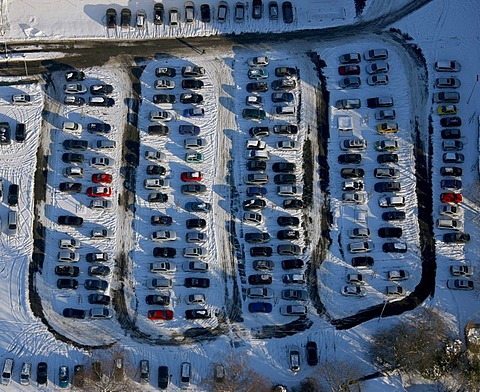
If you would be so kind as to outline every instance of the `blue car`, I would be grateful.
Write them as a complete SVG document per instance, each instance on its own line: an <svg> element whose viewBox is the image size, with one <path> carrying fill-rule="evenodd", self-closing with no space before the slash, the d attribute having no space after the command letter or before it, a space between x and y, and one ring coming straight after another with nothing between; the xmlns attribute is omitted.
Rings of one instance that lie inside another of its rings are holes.
<svg viewBox="0 0 480 392"><path fill-rule="evenodd" d="M250 303L248 306L249 312L254 313L271 313L273 307L271 303L265 302L253 302L255 303Z"/></svg>
<svg viewBox="0 0 480 392"><path fill-rule="evenodd" d="M247 187L247 196L251 197L252 196L265 196L267 193L267 189L263 187L257 187L253 186L255 187Z"/></svg>

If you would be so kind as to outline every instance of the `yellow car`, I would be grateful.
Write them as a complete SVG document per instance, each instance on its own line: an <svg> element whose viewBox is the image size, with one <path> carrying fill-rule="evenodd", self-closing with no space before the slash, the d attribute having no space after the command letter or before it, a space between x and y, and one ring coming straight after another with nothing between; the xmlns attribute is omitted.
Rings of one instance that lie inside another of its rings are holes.
<svg viewBox="0 0 480 392"><path fill-rule="evenodd" d="M457 109L456 105L442 105L437 107L437 114L442 115L446 115L455 114L457 113Z"/></svg>
<svg viewBox="0 0 480 392"><path fill-rule="evenodd" d="M398 130L398 124L396 123L382 123L377 125L377 131L380 133L396 133Z"/></svg>

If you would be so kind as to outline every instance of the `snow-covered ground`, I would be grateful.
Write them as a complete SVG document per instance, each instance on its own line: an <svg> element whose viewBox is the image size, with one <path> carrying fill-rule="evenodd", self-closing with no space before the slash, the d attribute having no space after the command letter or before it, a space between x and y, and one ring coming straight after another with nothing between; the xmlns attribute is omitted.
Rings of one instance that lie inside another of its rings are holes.
<svg viewBox="0 0 480 392"><path fill-rule="evenodd" d="M416 119L422 132L427 132L428 116L432 115L435 136L441 129L432 99L434 79L440 76L432 67L438 59L458 59L463 69L456 76L461 79L459 113L463 121L463 201L465 229L473 238L467 246L450 246L441 241L442 230L435 230L437 259L435 296L426 303L445 312L447 317L457 321L460 333L465 323L478 317L475 293L447 290L450 264L467 263L474 266L478 255L478 125L476 60L479 56L479 10L476 2L434 0L393 26L411 37L427 60L429 98L424 106L418 98L423 87L414 84L418 71L400 45L385 34L326 43L297 41L266 49L271 61L270 74L276 65L297 66L301 71L300 89L295 94L302 97L299 143L303 143L308 124L315 124L315 106L304 99L314 99L314 87L318 81L307 51L316 51L327 64L324 70L330 95L330 128L329 153L331 206L334 217L330 255L319 271L320 297L332 319L343 317L385 300L386 270L402 268L408 270L412 277L401 284L409 291L414 289L421 275L415 187L412 130ZM114 84L116 107L109 109L67 109L57 102L62 99L63 74L54 74L55 92L32 83L0 87L0 97L5 101L0 110L0 121L8 121L13 131L18 120L27 124L27 141L0 147L1 176L4 180L4 197L0 214L2 221L1 326L1 358L15 357L14 381L7 390L35 390L18 384L21 362L48 360L50 385L58 383L58 365L84 363L88 354L56 339L41 321L33 317L28 301L27 275L29 258L32 253L33 185L37 149L40 144L48 158L47 197L40 221L46 225L47 254L42 274L36 274L36 284L47 319L60 332L83 344L99 344L117 341L132 354L134 364L148 358L151 370L168 363L177 391L180 362L189 361L193 366L192 390L212 372L212 365L229 353L248 353L251 366L274 381L293 386L316 371L306 365L303 347L309 339L318 342L320 362L342 358L364 365L365 375L374 371L366 361L369 336L379 327L384 327L394 319L373 320L346 331L337 331L309 308L309 318L314 324L304 332L284 339L253 339L249 329L266 323L243 307L245 324L231 324L229 333L211 342L171 347L142 344L124 334L116 319L96 321L70 321L57 314L66 306L90 309L85 297L90 293L81 287L73 296L56 289L54 272L59 239L67 235L82 240L81 285L86 274L85 253L95 248L109 253L113 259L128 250L133 264L132 286L126 289L130 313L137 318L138 326L153 335L168 332L163 323L154 324L146 319L145 286L153 245L148 239L153 227L143 223L151 214L143 187L144 175L137 175L137 208L134 216L124 213L115 193L112 210L93 214L87 206L90 199L84 194L65 197L56 190L62 178L61 142L68 137L60 128L66 119L86 124L96 118L112 123L114 130L108 137L122 145L121 131L126 120L125 98L131 95L127 70L113 63L99 68L85 69L88 85L99 81ZM244 145L250 123L241 119L247 81L245 59L260 53L249 48L224 52L215 57L208 55L184 59L159 58L146 64L142 77L142 104L139 111L140 163L137 173L143 173L147 164L142 155L147 148L167 153L170 182L169 205L154 210L176 216L173 228L179 235L177 254L186 246L184 220L193 216L183 210L186 202L195 198L179 194L180 173L185 170L183 139L178 133L178 125L186 123L180 111L188 105L174 104L178 117L171 122L172 134L168 139L145 134L148 112L154 109L152 98L155 66L171 65L178 69L192 63L206 67L204 94L206 117L195 121L210 145L204 150L206 161L198 167L205 175L208 192L200 199L213 203L215 211L207 220L209 277L215 283L205 292L209 309L223 312L226 297L232 299L232 277L220 275L220 269L234 275L230 253L226 224L230 216L230 195L226 173L230 158L235 166L235 182L242 197L245 187L240 180L245 172ZM374 110L366 108L365 99L381 95L393 96L400 131L393 136L400 144L399 156L402 190L407 202L407 220L401 223L409 251L401 258L382 253L380 240L375 239L375 267L367 274L367 295L362 299L341 297L340 291L351 268L345 232L354 225L354 209L341 204L341 182L337 160L340 141L349 138L336 128L338 115L352 115L355 126L354 136L366 138L369 146L363 156L369 202L366 207L368 225L373 234L382 225L372 173L377 164L373 143L385 137L375 132ZM201 36L226 33L288 31L352 23L355 11L352 1L294 2L296 19L292 25L268 21L256 22L249 17L243 24L214 22L207 26L197 20L192 26L180 25L176 32L166 26L156 29L150 21L143 33L133 29L112 35L105 28L105 4L22 2L1 2L4 37L7 41L82 38L139 38ZM382 87L366 86L365 60L361 62L362 87L357 90L339 90L338 55L350 51L362 53L369 48L388 48L390 84ZM179 266L172 292L176 316L170 331L180 332L189 327L203 324L183 321L186 290L180 285L186 274ZM20 184L19 229L14 237L6 232L7 208L6 196L9 183ZM434 223L438 217L442 149L440 138L433 138ZM369 21L400 9L401 5L371 0L363 13ZM87 223L79 230L61 229L54 223L61 210L84 217ZM363 384L362 389L369 391L402 390L397 379L380 379ZM96 224L115 229L116 241L91 241L87 234ZM288 368L288 350L293 344L302 348L301 370L295 375ZM342 112L333 108L335 100L349 97L362 99L362 109ZM274 237L277 231L269 224L277 217L279 199L275 194L269 201L267 227ZM10 96L21 91L32 95L33 103L28 106L10 105ZM279 300L267 324L288 322L285 317L278 315ZM276 266L273 288L279 294L282 271ZM150 19L152 3L139 1L132 10L145 9ZM287 158L300 164L298 155L274 152L274 159ZM120 189L122 180L118 165L113 171L115 189ZM85 165L84 188L93 171ZM269 151L280 138L272 136L267 140ZM236 218L237 235L242 231L239 208ZM318 211L322 201L315 189L314 204ZM120 161L120 148L106 154ZM82 136L92 142L100 138L83 131ZM307 228L313 237L320 235L318 226ZM183 2L173 2L165 8L177 7L183 11ZM151 386L156 385L156 371L151 371ZM345 19L334 19L340 12L345 9ZM307 261L311 250L308 246L303 257ZM117 12L129 2L116 4ZM118 288L112 279L109 291ZM177 101L182 88L176 88ZM272 184L268 193L274 195Z"/></svg>

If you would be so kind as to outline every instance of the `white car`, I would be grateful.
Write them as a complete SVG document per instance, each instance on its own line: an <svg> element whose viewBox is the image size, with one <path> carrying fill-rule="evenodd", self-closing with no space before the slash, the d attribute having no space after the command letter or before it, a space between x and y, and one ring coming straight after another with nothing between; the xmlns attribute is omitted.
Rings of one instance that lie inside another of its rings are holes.
<svg viewBox="0 0 480 392"><path fill-rule="evenodd" d="M345 191L355 191L353 192L362 191L364 188L364 184L362 180L352 181L354 180L347 180L349 181L344 181L342 185L342 190Z"/></svg>
<svg viewBox="0 0 480 392"><path fill-rule="evenodd" d="M355 285L361 285L365 284L365 280L363 275L359 273L349 273L351 274L347 274L346 279L347 283L349 283Z"/></svg>
<svg viewBox="0 0 480 392"><path fill-rule="evenodd" d="M435 63L435 70L439 72L458 72L461 70L461 66L459 62L455 60L440 60Z"/></svg>
<svg viewBox="0 0 480 392"><path fill-rule="evenodd" d="M277 142L276 147L277 149L281 150L294 151L299 149L299 145L297 142L289 140L283 140L285 141L281 141Z"/></svg>
<svg viewBox="0 0 480 392"><path fill-rule="evenodd" d="M158 278L149 279L147 282L147 287L150 289L156 289L171 288L172 286L172 280L167 278L162 277L158 277Z"/></svg>
<svg viewBox="0 0 480 392"><path fill-rule="evenodd" d="M388 271L388 280L393 281L399 281L408 279L410 277L410 273L408 271L400 269L401 270L392 270Z"/></svg>
<svg viewBox="0 0 480 392"><path fill-rule="evenodd" d="M194 149L196 150L205 148L207 146L207 142L205 139L201 138L186 138L184 142L184 147L188 149Z"/></svg>
<svg viewBox="0 0 480 392"><path fill-rule="evenodd" d="M175 273L176 269L176 265L174 263L168 262L152 262L154 263L150 263L149 270L150 268L150 272L157 273Z"/></svg>
<svg viewBox="0 0 480 392"><path fill-rule="evenodd" d="M363 239L370 238L370 231L368 228L360 227L355 227L357 228L350 229L348 232L348 236L351 238L359 238Z"/></svg>
<svg viewBox="0 0 480 392"><path fill-rule="evenodd" d="M85 85L74 83L70 83L72 84L65 84L63 87L65 93L68 94L83 94L87 92L87 89Z"/></svg>
<svg viewBox="0 0 480 392"><path fill-rule="evenodd" d="M370 252L375 249L373 242L369 241L359 241L361 242L356 242L348 244L348 249L350 253L363 253Z"/></svg>
<svg viewBox="0 0 480 392"><path fill-rule="evenodd" d="M207 241L208 239L207 235L204 233L196 231L191 231L193 232L187 232L186 237L186 241L189 243L203 243Z"/></svg>
<svg viewBox="0 0 480 392"><path fill-rule="evenodd" d="M101 210L104 209L111 209L113 206L112 202L110 200L100 199L92 199L90 203L90 208L95 209Z"/></svg>
<svg viewBox="0 0 480 392"><path fill-rule="evenodd" d="M114 161L112 158L102 157L94 157L90 159L90 166L98 168L103 168L110 167L114 166L115 162Z"/></svg>
<svg viewBox="0 0 480 392"><path fill-rule="evenodd" d="M81 124L74 122L64 122L62 126L62 130L68 132L81 132L83 127L82 126Z"/></svg>
<svg viewBox="0 0 480 392"><path fill-rule="evenodd" d="M183 270L186 272L207 272L208 270L208 263L197 261L185 261L182 266Z"/></svg>
<svg viewBox="0 0 480 392"><path fill-rule="evenodd" d="M268 57L264 56L256 56L258 57L249 58L247 62L249 66L254 67L261 67L266 66L269 64L269 60Z"/></svg>
<svg viewBox="0 0 480 392"><path fill-rule="evenodd" d="M365 150L367 147L367 143L365 139L347 139L340 142L340 148L343 150Z"/></svg>
<svg viewBox="0 0 480 392"><path fill-rule="evenodd" d="M60 249L76 249L80 248L81 244L82 243L78 240L74 239L63 239L59 240L59 245Z"/></svg>
<svg viewBox="0 0 480 392"><path fill-rule="evenodd" d="M177 239L177 235L175 231L167 230L159 230L161 231L156 231L151 234L151 240L156 242L163 241L172 241Z"/></svg>
<svg viewBox="0 0 480 392"><path fill-rule="evenodd" d="M263 106L263 100L261 96L247 96L246 99L246 103L247 105L255 107L260 108Z"/></svg>
<svg viewBox="0 0 480 392"><path fill-rule="evenodd" d="M150 111L150 112L149 116L151 121L156 121L160 122L163 121L167 122L173 120L174 118L174 113L170 111L162 110L160 111Z"/></svg>
<svg viewBox="0 0 480 392"><path fill-rule="evenodd" d="M90 309L90 317L93 319L108 319L113 317L113 310L110 308L94 308Z"/></svg>
<svg viewBox="0 0 480 392"><path fill-rule="evenodd" d="M302 187L297 186L287 185L282 185L277 187L277 194L281 196L287 196L285 197L293 196L297 196L302 195L303 191Z"/></svg>
<svg viewBox="0 0 480 392"><path fill-rule="evenodd" d="M263 223L264 219L262 215L258 213L252 212L245 212L243 216L243 219L244 223L250 224L253 225L259 225Z"/></svg>
<svg viewBox="0 0 480 392"><path fill-rule="evenodd" d="M395 110L391 109L385 109L381 110L378 110L375 114L375 119L378 120L392 120L396 118L396 114Z"/></svg>
<svg viewBox="0 0 480 392"><path fill-rule="evenodd" d="M249 150L264 150L266 147L266 142L260 140L254 139L250 139L246 141L246 149Z"/></svg>
<svg viewBox="0 0 480 392"><path fill-rule="evenodd" d="M282 315L289 316L305 316L307 313L307 307L303 305L285 305L280 307L280 312Z"/></svg>
<svg viewBox="0 0 480 392"><path fill-rule="evenodd" d="M358 285L347 285L342 288L341 293L342 295L347 296L362 297L366 295L366 289Z"/></svg>
<svg viewBox="0 0 480 392"><path fill-rule="evenodd" d="M155 89L174 89L175 87L175 82L171 80L165 79L159 79L155 81L154 85Z"/></svg>
<svg viewBox="0 0 480 392"><path fill-rule="evenodd" d="M17 94L12 96L12 103L15 104L23 104L23 105L32 103L31 102L31 98L30 95L26 94Z"/></svg>
<svg viewBox="0 0 480 392"><path fill-rule="evenodd" d="M386 289L386 294L390 296L402 296L406 294L406 290L401 286L387 286Z"/></svg>
<svg viewBox="0 0 480 392"><path fill-rule="evenodd" d="M158 151L151 151L147 150L146 152L145 150L145 158L152 161L165 161L166 159L166 154L162 152Z"/></svg>
<svg viewBox="0 0 480 392"><path fill-rule="evenodd" d="M382 85L386 85L389 83L389 79L387 75L372 75L367 78L367 84L371 86Z"/></svg>
<svg viewBox="0 0 480 392"><path fill-rule="evenodd" d="M378 61L367 65L366 70L368 74L372 74L385 73L389 71L389 64L385 61Z"/></svg>
<svg viewBox="0 0 480 392"><path fill-rule="evenodd" d="M463 212L463 208L459 206L453 205L441 205L439 208L439 214L452 217L453 218L457 218L461 216Z"/></svg>
<svg viewBox="0 0 480 392"><path fill-rule="evenodd" d="M273 298L274 294L273 290L268 288L258 287L251 287L247 289L247 297L252 298L259 298L268 299Z"/></svg>
<svg viewBox="0 0 480 392"><path fill-rule="evenodd" d="M343 193L342 196L342 200L344 203L361 204L365 204L367 201L367 197L365 193L361 192L349 192L347 193Z"/></svg>
<svg viewBox="0 0 480 392"><path fill-rule="evenodd" d="M64 250L66 251L62 251L58 252L58 261L63 262L78 262L80 259L80 254L76 252L72 252L68 250Z"/></svg>
<svg viewBox="0 0 480 392"><path fill-rule="evenodd" d="M461 220L455 219L438 219L437 222L437 227L438 229L459 231L463 230L463 224Z"/></svg>
<svg viewBox="0 0 480 392"><path fill-rule="evenodd" d="M206 302L205 295L202 293L197 293L193 294L189 294L186 298L185 302L189 305L192 305L203 304Z"/></svg>
<svg viewBox="0 0 480 392"><path fill-rule="evenodd" d="M453 265L451 266L450 267L450 271L453 276L472 276L473 274L473 268L472 266L462 265Z"/></svg>
<svg viewBox="0 0 480 392"><path fill-rule="evenodd" d="M183 249L183 256L189 258L199 258L207 256L208 252L207 249L200 247L188 247Z"/></svg>
<svg viewBox="0 0 480 392"><path fill-rule="evenodd" d="M108 239L113 237L113 231L109 229L92 229L91 232L91 239Z"/></svg>
<svg viewBox="0 0 480 392"><path fill-rule="evenodd" d="M170 186L170 182L169 180L161 179L145 179L144 182L144 188L147 189L155 189L166 188Z"/></svg>

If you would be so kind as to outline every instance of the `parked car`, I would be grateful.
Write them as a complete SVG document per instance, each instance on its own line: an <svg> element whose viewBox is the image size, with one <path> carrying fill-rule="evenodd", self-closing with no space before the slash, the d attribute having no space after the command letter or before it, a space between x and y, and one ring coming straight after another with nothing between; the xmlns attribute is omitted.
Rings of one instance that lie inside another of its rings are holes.
<svg viewBox="0 0 480 392"><path fill-rule="evenodd" d="M364 177L365 175L365 170L361 168L345 168L341 169L341 176L342 178L353 179L359 179Z"/></svg>
<svg viewBox="0 0 480 392"><path fill-rule="evenodd" d="M338 67L338 71L339 75L360 75L360 66L356 65L343 65Z"/></svg>
<svg viewBox="0 0 480 392"><path fill-rule="evenodd" d="M382 245L382 248L383 252L398 253L406 253L407 251L407 244L398 242L387 242Z"/></svg>
<svg viewBox="0 0 480 392"><path fill-rule="evenodd" d="M273 308L272 304L267 302L254 302L248 304L248 309L250 313L271 313Z"/></svg>
<svg viewBox="0 0 480 392"><path fill-rule="evenodd" d="M356 89L360 87L361 85L361 79L357 76L351 76L341 79L339 82L339 87L342 89Z"/></svg>
<svg viewBox="0 0 480 392"><path fill-rule="evenodd" d="M272 275L268 274L253 274L255 275L250 275L248 278L248 283L252 285L256 285L271 284L272 282Z"/></svg>
<svg viewBox="0 0 480 392"><path fill-rule="evenodd" d="M257 298L268 299L273 298L274 294L273 290L272 290L268 288L254 287L249 287L251 288L247 288L247 297L252 298Z"/></svg>
<svg viewBox="0 0 480 392"><path fill-rule="evenodd" d="M298 227L300 223L299 218L290 216L281 216L277 218L277 224L280 226L289 226Z"/></svg>
<svg viewBox="0 0 480 392"><path fill-rule="evenodd" d="M362 297L366 295L366 291L364 287L357 285L345 285L347 286L343 286L341 293L342 295L347 296L358 297Z"/></svg>
<svg viewBox="0 0 480 392"><path fill-rule="evenodd" d="M282 4L283 19L284 23L288 24L293 23L293 18L294 18L293 14L293 10L292 3L289 1L284 1Z"/></svg>
<svg viewBox="0 0 480 392"><path fill-rule="evenodd" d="M185 278L184 285L185 287L190 288L208 288L210 285L210 280L207 278Z"/></svg>
<svg viewBox="0 0 480 392"><path fill-rule="evenodd" d="M280 255L299 255L302 253L302 249L297 245L287 244L289 245L278 245L277 248L277 253Z"/></svg>
<svg viewBox="0 0 480 392"><path fill-rule="evenodd" d="M461 66L459 62L455 60L440 60L436 62L435 63L435 70L439 72L458 72L461 70Z"/></svg>
<svg viewBox="0 0 480 392"><path fill-rule="evenodd" d="M308 341L306 345L306 350L307 362L309 366L316 366L318 363L318 357L317 344L312 341Z"/></svg>
<svg viewBox="0 0 480 392"><path fill-rule="evenodd" d="M443 117L445 118L441 118L440 121L441 126L446 127L457 127L462 125L462 122L460 117Z"/></svg>
<svg viewBox="0 0 480 392"><path fill-rule="evenodd" d="M450 243L465 244L469 242L470 240L470 236L468 233L458 232L456 233L448 233L444 234L442 238L445 243Z"/></svg>
<svg viewBox="0 0 480 392"><path fill-rule="evenodd" d="M378 231L378 236L381 238L399 238L403 235L403 231L402 228L394 227L380 227Z"/></svg>
<svg viewBox="0 0 480 392"><path fill-rule="evenodd" d="M451 279L447 280L447 287L451 289L458 290L473 290L474 288L474 282L470 280L466 279Z"/></svg>
<svg viewBox="0 0 480 392"><path fill-rule="evenodd" d="M387 49L373 49L366 51L364 54L364 59L368 61L382 60L386 60L388 57L388 53Z"/></svg>

